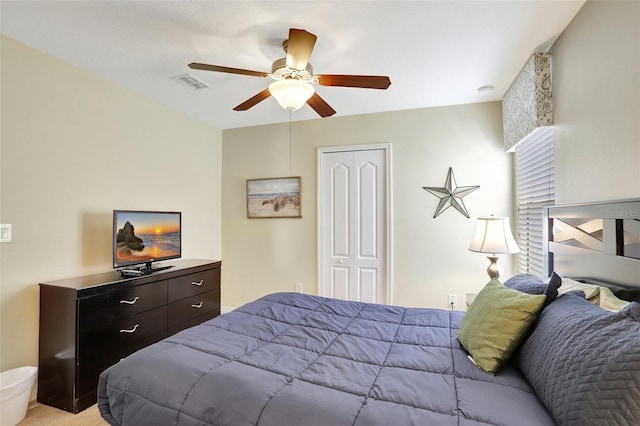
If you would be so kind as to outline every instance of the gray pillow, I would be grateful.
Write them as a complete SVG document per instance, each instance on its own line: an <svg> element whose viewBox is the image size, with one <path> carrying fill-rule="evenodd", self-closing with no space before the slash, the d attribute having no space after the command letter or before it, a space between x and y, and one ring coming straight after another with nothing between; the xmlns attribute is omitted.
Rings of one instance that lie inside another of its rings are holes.
<svg viewBox="0 0 640 426"><path fill-rule="evenodd" d="M556 299L558 295L558 288L561 286L562 280L560 276L553 272L548 284L545 283L535 276L528 274L518 274L505 281L504 285L509 288L517 290L525 293L537 295L539 294L543 294L547 296L543 306L543 309Z"/></svg>
<svg viewBox="0 0 640 426"><path fill-rule="evenodd" d="M526 293L531 294L544 294L546 286L546 284L538 278L532 275L528 274L519 274L510 278L504 282L504 286L516 290Z"/></svg>
<svg viewBox="0 0 640 426"><path fill-rule="evenodd" d="M521 348L518 358L519 367L558 425L572 424L579 425L640 425L640 332L640 304L632 303L618 313L608 312L573 294L567 293L543 310L538 319L536 327Z"/></svg>

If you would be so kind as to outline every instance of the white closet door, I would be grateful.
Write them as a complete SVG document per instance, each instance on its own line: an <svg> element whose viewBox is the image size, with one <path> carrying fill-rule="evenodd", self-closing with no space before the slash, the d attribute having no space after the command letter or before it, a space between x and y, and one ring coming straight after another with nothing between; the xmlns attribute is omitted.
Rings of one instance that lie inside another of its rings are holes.
<svg viewBox="0 0 640 426"><path fill-rule="evenodd" d="M380 303L387 303L386 204L386 151L382 149L372 149L321 153L321 206L321 248L322 254L320 264L321 272L320 295L358 301Z"/></svg>

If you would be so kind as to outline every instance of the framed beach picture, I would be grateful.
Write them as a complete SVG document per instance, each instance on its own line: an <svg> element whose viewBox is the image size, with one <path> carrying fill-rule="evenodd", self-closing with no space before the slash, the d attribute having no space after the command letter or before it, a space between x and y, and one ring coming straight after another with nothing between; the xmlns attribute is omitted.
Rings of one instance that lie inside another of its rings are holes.
<svg viewBox="0 0 640 426"><path fill-rule="evenodd" d="M246 185L247 199L247 218L301 218L301 177L283 177L280 178L247 179Z"/></svg>

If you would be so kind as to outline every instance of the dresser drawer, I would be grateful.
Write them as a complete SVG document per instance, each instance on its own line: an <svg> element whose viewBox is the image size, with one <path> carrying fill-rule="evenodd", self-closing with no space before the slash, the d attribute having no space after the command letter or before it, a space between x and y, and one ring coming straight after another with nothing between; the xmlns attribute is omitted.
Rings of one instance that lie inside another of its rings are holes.
<svg viewBox="0 0 640 426"><path fill-rule="evenodd" d="M111 322L105 322L98 324L93 328L85 330L80 330L78 341L79 346L78 350L80 362L86 361L125 346L130 345L157 333L163 333L166 337L167 323L167 305Z"/></svg>
<svg viewBox="0 0 640 426"><path fill-rule="evenodd" d="M133 287L131 287L121 290L109 292L99 295L79 299L79 307L80 325L81 329L93 328L98 324L109 322L155 308L167 304L167 280L157 282Z"/></svg>
<svg viewBox="0 0 640 426"><path fill-rule="evenodd" d="M148 337L132 342L131 344L116 348L111 348L101 356L84 361L78 363L78 387L77 396L82 397L96 391L99 376L102 371L136 351L165 338L167 333L163 332L153 334Z"/></svg>
<svg viewBox="0 0 640 426"><path fill-rule="evenodd" d="M208 312L185 321L173 326L168 328L168 336L172 335L187 328L193 327L220 315L220 309L216 309Z"/></svg>
<svg viewBox="0 0 640 426"><path fill-rule="evenodd" d="M211 291L194 296L169 304L168 309L168 328L214 310L219 309L220 305L220 289L216 289Z"/></svg>
<svg viewBox="0 0 640 426"><path fill-rule="evenodd" d="M220 268L213 269L186 275L169 280L168 285L168 301L169 303L209 291L220 288Z"/></svg>

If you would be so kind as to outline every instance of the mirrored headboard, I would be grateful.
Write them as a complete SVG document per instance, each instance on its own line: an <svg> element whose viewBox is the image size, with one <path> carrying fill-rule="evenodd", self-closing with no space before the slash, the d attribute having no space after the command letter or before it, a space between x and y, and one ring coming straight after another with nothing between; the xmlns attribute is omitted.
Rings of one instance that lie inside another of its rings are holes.
<svg viewBox="0 0 640 426"><path fill-rule="evenodd" d="M628 200L597 203L552 206L543 208L543 221L546 225L543 233L545 253L546 269L550 275L553 270L562 276L590 279L630 287L640 287L640 200Z"/></svg>

